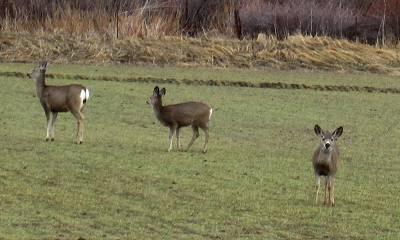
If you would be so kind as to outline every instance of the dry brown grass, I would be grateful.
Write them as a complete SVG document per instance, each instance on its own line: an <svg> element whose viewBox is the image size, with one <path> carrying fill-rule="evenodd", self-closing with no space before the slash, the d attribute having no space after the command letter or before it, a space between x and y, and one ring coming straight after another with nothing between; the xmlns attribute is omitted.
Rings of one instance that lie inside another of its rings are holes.
<svg viewBox="0 0 400 240"><path fill-rule="evenodd" d="M265 66L286 69L303 68L333 70L354 70L396 74L400 74L400 50L396 48L382 48L341 40L336 40L326 37L318 37L292 36L282 42L272 38L266 38L255 41L245 40L241 41L218 38L206 38L160 37L143 39L139 38L131 38L117 39L110 37L100 37L96 34L80 36L75 36L70 34L26 33L1 33L0 38L0 61L9 62L33 62L43 59L59 63L139 63L159 65L174 65L233 67L258 67Z"/></svg>
<svg viewBox="0 0 400 240"><path fill-rule="evenodd" d="M108 16L104 10L82 11L78 11L70 9L66 9L65 11L61 12L56 11L53 17L46 18L42 21L38 21L27 19L20 19L16 20L10 19L3 19L0 23L0 32L45 32L49 34L78 35L76 34L87 35L92 35L112 37L116 36L118 30L119 36L128 37L155 38L168 35L178 35L179 29L177 20L175 16L171 16L153 15L149 17L140 11L135 11L135 14L130 15L121 13L118 18L118 26L117 19L113 16Z"/></svg>
<svg viewBox="0 0 400 240"><path fill-rule="evenodd" d="M225 34L231 33L230 15L233 11L233 4L232 0L216 1L191 0L185 5L186 1L180 0L159 0L141 1L119 0L103 0L99 1L81 0L72 1L66 0L61 0L51 3L46 0L5 0L5 4L0 0L0 32L29 32L42 31L52 34L56 33L77 34L85 35L90 34L113 36L117 35L123 38L129 37L152 38L157 37L187 35L194 36L205 31L218 31Z"/></svg>

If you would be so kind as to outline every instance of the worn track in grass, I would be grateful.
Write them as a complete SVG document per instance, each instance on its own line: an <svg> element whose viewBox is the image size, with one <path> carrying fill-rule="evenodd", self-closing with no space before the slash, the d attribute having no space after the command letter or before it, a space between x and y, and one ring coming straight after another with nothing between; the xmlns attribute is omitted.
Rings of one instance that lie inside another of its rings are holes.
<svg viewBox="0 0 400 240"><path fill-rule="evenodd" d="M157 78L151 77L121 77L99 76L72 75L68 74L46 74L46 77L50 79L58 79L85 80L107 81L124 82L154 83L184 84L189 85L218 86L238 87L255 88L285 89L299 90L302 89L307 90L324 91L347 92L383 93L400 94L400 88L382 88L366 86L342 85L313 85L277 82L268 82L254 83L243 81L206 80L192 79ZM0 72L0 76L22 78L26 77L26 73L18 72Z"/></svg>

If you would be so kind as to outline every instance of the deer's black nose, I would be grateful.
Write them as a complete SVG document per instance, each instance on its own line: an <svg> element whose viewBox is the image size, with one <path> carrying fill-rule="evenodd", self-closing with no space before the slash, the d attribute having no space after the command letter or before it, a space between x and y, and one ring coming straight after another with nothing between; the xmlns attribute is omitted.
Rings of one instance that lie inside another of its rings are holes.
<svg viewBox="0 0 400 240"><path fill-rule="evenodd" d="M330 143L326 143L325 146L326 150L327 149L332 145Z"/></svg>

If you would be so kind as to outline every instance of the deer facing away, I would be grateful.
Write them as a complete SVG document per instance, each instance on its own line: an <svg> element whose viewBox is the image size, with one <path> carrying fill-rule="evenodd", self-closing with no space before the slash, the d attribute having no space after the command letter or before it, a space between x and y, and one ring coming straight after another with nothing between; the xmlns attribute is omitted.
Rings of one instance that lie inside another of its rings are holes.
<svg viewBox="0 0 400 240"><path fill-rule="evenodd" d="M154 111L156 118L165 126L169 127L170 131L169 138L169 147L168 151L172 151L173 139L174 134L176 134L178 151L180 148L180 137L179 133L181 127L191 126L193 133L192 138L187 148L188 151L199 135L199 127L205 132L205 143L203 149L204 154L207 150L207 145L209 137L209 121L213 111L211 107L206 104L198 102L187 102L178 104L162 106L162 98L166 93L166 89L162 88L160 91L158 85L153 89L153 93L150 97L147 103L151 105Z"/></svg>
<svg viewBox="0 0 400 240"><path fill-rule="evenodd" d="M47 128L46 141L50 140L54 142L55 132L54 125L59 112L71 112L77 121L77 126L76 143L80 144L83 142L84 116L82 112L86 102L89 98L89 90L82 85L76 84L61 86L51 86L46 83L45 75L47 68L47 62L41 62L38 67L33 70L31 74L28 74L32 79L36 81L36 87L37 95L44 110L47 121Z"/></svg>
<svg viewBox="0 0 400 240"><path fill-rule="evenodd" d="M337 171L339 163L339 150L338 146L336 142L343 132L343 127L337 128L333 133L325 132L321 129L319 125L315 125L314 129L315 133L320 139L320 144L314 153L312 160L315 176L316 190L316 194L315 203L319 202L318 201L318 197L320 185L320 177L325 175L325 191L324 204L330 206L334 206L334 185L335 175Z"/></svg>

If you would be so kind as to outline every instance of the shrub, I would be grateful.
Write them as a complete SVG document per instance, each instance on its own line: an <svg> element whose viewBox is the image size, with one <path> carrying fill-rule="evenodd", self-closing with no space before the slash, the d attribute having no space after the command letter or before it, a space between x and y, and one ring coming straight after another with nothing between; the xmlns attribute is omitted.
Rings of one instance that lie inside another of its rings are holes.
<svg viewBox="0 0 400 240"><path fill-rule="evenodd" d="M376 27L380 23L375 19L362 16L360 11L353 8L347 1L346 5L340 3L340 1L319 1L297 0L291 0L282 2L259 1L248 3L242 6L239 12L243 34L255 38L260 33L265 33L268 35L274 35L281 39L293 34L299 33L305 35L324 35L338 38L361 39L366 39L366 33L361 33L360 28L370 26L369 31L373 30L376 31Z"/></svg>

